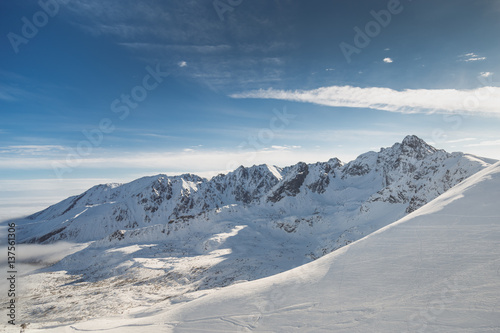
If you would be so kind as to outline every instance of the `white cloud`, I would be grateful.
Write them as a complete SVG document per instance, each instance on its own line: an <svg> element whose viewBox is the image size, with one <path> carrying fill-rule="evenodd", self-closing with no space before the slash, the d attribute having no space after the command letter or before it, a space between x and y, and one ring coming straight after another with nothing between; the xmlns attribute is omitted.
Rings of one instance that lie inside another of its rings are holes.
<svg viewBox="0 0 500 333"><path fill-rule="evenodd" d="M190 172L199 174L211 170L214 175L220 172L225 172L236 169L240 165L249 166L266 163L281 166L285 166L297 163L298 161L313 162L320 160L326 161L333 156L339 155L328 151L316 152L301 149L297 146L276 146L257 150L247 149L249 150L236 149L232 151L219 150L180 152L163 152L116 154L105 154L90 158L80 158L75 156L70 162L76 167L72 168L66 164L66 156L30 158L20 156L0 159L0 169L37 170L53 170L54 165L67 172L63 173L63 178L72 176L73 171L94 170L101 172L106 169L121 170L125 172L129 169L139 170L143 173L166 173L170 175ZM54 170L54 179L57 174Z"/></svg>
<svg viewBox="0 0 500 333"><path fill-rule="evenodd" d="M473 57L465 60L466 62L477 61L481 61L486 59L486 57Z"/></svg>
<svg viewBox="0 0 500 333"><path fill-rule="evenodd" d="M475 138L462 138L464 139L460 139L450 140L446 141L446 143L457 143L471 141L478 140Z"/></svg>
<svg viewBox="0 0 500 333"><path fill-rule="evenodd" d="M14 153L24 155L30 155L30 154L34 155L42 153L57 152L67 149L62 146L58 145L10 145L12 146L0 147L0 153Z"/></svg>
<svg viewBox="0 0 500 333"><path fill-rule="evenodd" d="M175 139L179 139L179 137L172 136L168 135L157 134L151 133L139 133L139 135L148 137L152 137L162 139L168 139L170 140Z"/></svg>
<svg viewBox="0 0 500 333"><path fill-rule="evenodd" d="M486 57L482 57L476 54L471 52L472 53L467 53L460 56L458 57L463 61L468 62L477 61L481 61L486 60Z"/></svg>
<svg viewBox="0 0 500 333"><path fill-rule="evenodd" d="M482 72L481 71L480 76L485 78L488 77L492 76L494 74L491 72Z"/></svg>
<svg viewBox="0 0 500 333"><path fill-rule="evenodd" d="M392 63L393 61L391 58L387 57L382 60L386 63Z"/></svg>
<svg viewBox="0 0 500 333"><path fill-rule="evenodd" d="M221 53L226 51L231 50L231 46L226 44L210 45L196 45L188 44L190 45L171 44L153 43L131 42L125 43L119 43L119 45L126 47L133 50L141 50L145 52L171 52L194 53L206 54L211 53Z"/></svg>
<svg viewBox="0 0 500 333"><path fill-rule="evenodd" d="M8 148L13 149L19 149L34 150L39 151L58 150L64 150L64 147L59 145L11 145L13 146L8 146Z"/></svg>
<svg viewBox="0 0 500 333"><path fill-rule="evenodd" d="M475 144L470 144L465 147L472 147L489 146L500 146L500 140L492 140L490 141L483 141L479 143Z"/></svg>
<svg viewBox="0 0 500 333"><path fill-rule="evenodd" d="M293 145L291 146L285 145L281 146L277 145L272 145L271 148L273 150L284 150L299 149L302 147L300 146ZM267 148L266 150L268 150Z"/></svg>
<svg viewBox="0 0 500 333"><path fill-rule="evenodd" d="M443 89L410 89L399 91L388 88L372 87L363 88L350 86L332 86L309 90L300 90L290 91L270 89L245 92L231 95L234 98L249 98L272 99L311 103L336 107L367 108L402 113L454 113L492 115L500 116L500 87L485 87L469 90Z"/></svg>

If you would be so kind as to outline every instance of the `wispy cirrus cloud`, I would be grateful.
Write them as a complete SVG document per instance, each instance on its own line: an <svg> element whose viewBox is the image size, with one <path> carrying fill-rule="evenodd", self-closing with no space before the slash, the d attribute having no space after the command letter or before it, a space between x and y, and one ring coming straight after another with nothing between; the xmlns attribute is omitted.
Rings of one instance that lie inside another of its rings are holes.
<svg viewBox="0 0 500 333"><path fill-rule="evenodd" d="M33 155L44 154L52 152L59 152L67 150L65 147L58 145L12 145L10 146L0 147L0 153L8 153L22 155Z"/></svg>
<svg viewBox="0 0 500 333"><path fill-rule="evenodd" d="M488 141L482 141L478 143L474 144L469 144L465 146L469 147L473 147L488 146L500 146L500 140L490 140Z"/></svg>
<svg viewBox="0 0 500 333"><path fill-rule="evenodd" d="M136 42L132 43L119 43L119 45L135 50L155 52L165 51L169 52L176 51L174 52L191 53L208 54L224 52L231 50L231 46L226 44L212 45L190 45L172 44L150 43L141 43Z"/></svg>
<svg viewBox="0 0 500 333"><path fill-rule="evenodd" d="M487 78L492 76L494 74L491 72L481 72L480 75L480 77Z"/></svg>
<svg viewBox="0 0 500 333"><path fill-rule="evenodd" d="M36 98L37 94L12 85L6 84L1 84L0 82L0 100L9 101L17 101L23 99L32 98Z"/></svg>
<svg viewBox="0 0 500 333"><path fill-rule="evenodd" d="M285 150L298 149L302 148L301 146L293 145L292 146L286 145L281 146L277 145L272 145L270 149L275 150Z"/></svg>
<svg viewBox="0 0 500 333"><path fill-rule="evenodd" d="M458 143L472 141L478 140L475 138L464 138L460 139L450 140L446 141L446 143Z"/></svg>
<svg viewBox="0 0 500 333"><path fill-rule="evenodd" d="M233 98L245 98L272 99L311 103L336 107L364 108L409 114L410 113L454 113L459 112L471 114L491 115L500 116L500 87L485 87L469 90L445 89L408 89L400 91L388 88L372 87L365 88L349 86L332 86L309 90L280 90L272 89L251 91L229 95Z"/></svg>
<svg viewBox="0 0 500 333"><path fill-rule="evenodd" d="M209 35L222 29L216 22L206 15L208 10L212 10L212 4L198 1L181 1L177 0L171 1L167 4L154 1L144 1L140 2L128 0L118 2L110 0L72 0L65 6L70 16L71 22L80 28L94 35L106 35L115 37L118 42L131 43L154 44L158 42L165 43L180 44L189 43L197 45L207 44L207 41L215 41L218 35L214 36Z"/></svg>
<svg viewBox="0 0 500 333"><path fill-rule="evenodd" d="M63 89L71 90L71 87L53 84L48 84L39 78L32 77L28 77L12 72L0 70L0 101L13 102L17 102L31 100L40 102L41 100L45 103L49 101L54 101L54 96L49 96L48 91L55 89L59 91Z"/></svg>
<svg viewBox="0 0 500 333"><path fill-rule="evenodd" d="M486 60L486 57L477 55L476 53L471 52L459 56L459 58L461 61L470 62L481 61Z"/></svg>
<svg viewBox="0 0 500 333"><path fill-rule="evenodd" d="M0 91L0 100L9 101L14 101L17 99L14 97L10 94L6 93L2 91Z"/></svg>
<svg viewBox="0 0 500 333"><path fill-rule="evenodd" d="M216 150L200 150L189 148L174 152L127 153L113 154L106 153L91 157L73 157L72 162L79 167L73 169L69 168L65 174L69 178L73 171L83 170L98 169L102 171L106 169L125 170L131 168L135 170L143 170L143 173L160 172L174 174L189 172L197 173L212 170L217 171L213 174L230 171L240 165L251 166L251 165L268 163L283 166L294 164L298 161L313 162L320 160L327 160L332 157L328 152L314 152L303 149L298 146L281 146L275 145L254 150L250 149ZM0 159L0 169L33 170L51 170L55 167L65 166L67 156L63 153L55 156L32 157L19 155Z"/></svg>
<svg viewBox="0 0 500 333"><path fill-rule="evenodd" d="M139 1L125 0L118 2L110 0L73 0L66 5L65 18L72 24L92 35L109 37L141 61L151 63L162 62L170 71L199 81L214 90L234 91L235 83L251 89L283 79L283 68L287 65L283 59L289 55L290 50L298 48L299 44L292 38L293 34L284 34L278 38L263 38L262 30L271 31L278 30L282 19L275 20L262 19L261 11L271 15L272 10L283 14L289 11L294 12L296 6L288 5L286 11L281 5L265 2L258 3L251 11L238 11L239 21L228 18L223 25L218 18L211 1L184 0L160 1ZM179 61L185 61L189 66L179 73Z"/></svg>

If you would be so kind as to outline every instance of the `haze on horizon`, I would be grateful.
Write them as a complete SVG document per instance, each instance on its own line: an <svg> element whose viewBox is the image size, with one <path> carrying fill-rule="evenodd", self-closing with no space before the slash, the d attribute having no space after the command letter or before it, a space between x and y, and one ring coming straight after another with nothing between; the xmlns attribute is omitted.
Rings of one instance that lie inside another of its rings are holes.
<svg viewBox="0 0 500 333"><path fill-rule="evenodd" d="M262 163L286 166L300 161L315 162L337 157L346 162L367 151L389 146L410 134L417 135L437 148L500 159L500 122L499 53L500 3L486 0L360 1L236 1L153 1L42 0L0 3L2 43L0 73L0 180L3 218L32 212L100 182L129 181L144 175L191 172L204 175Z"/></svg>

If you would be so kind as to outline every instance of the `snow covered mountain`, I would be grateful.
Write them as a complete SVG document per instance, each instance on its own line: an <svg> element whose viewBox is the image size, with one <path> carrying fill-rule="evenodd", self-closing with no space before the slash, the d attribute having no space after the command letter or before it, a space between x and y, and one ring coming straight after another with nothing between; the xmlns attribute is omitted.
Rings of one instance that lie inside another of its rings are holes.
<svg viewBox="0 0 500 333"><path fill-rule="evenodd" d="M266 165L255 166L248 168L242 166L226 175L221 174L209 180L190 174L171 177L164 175L142 178L127 184L109 184L95 186L79 196L72 197L29 217L32 222L20 231L24 242L33 243L48 243L60 240L84 242L99 240L105 236L118 237L125 232L162 224L166 232L170 231L169 224L180 225L208 217L212 219L224 210L246 210L258 207L263 216L273 215L278 217L299 214L303 216L315 215L326 209L341 213L355 211L349 218L361 216L384 203L392 204L390 211L397 211L396 218L413 211L486 166L490 161L460 153L450 154L442 150L437 150L415 136L408 136L403 141L377 153L370 152L345 165L336 158L310 165L301 162L293 166L282 168ZM293 232L300 222L275 222L287 232Z"/></svg>
<svg viewBox="0 0 500 333"><path fill-rule="evenodd" d="M127 333L140 330L150 332L392 332L497 332L500 325L500 246L500 207L498 203L500 184L500 162L477 173L420 209L360 240L310 263L264 279L229 286L192 301L172 304L167 300L120 315L68 325L58 323L44 324L50 332L99 331ZM33 332L47 332L43 325L35 325Z"/></svg>
<svg viewBox="0 0 500 333"><path fill-rule="evenodd" d="M86 248L68 256L47 270L27 278L28 283L45 285L26 299L23 316L45 323L78 321L91 318L132 312L144 306L160 303L168 307L194 299L230 284L271 276L302 265L353 242L413 212L470 176L487 167L495 161L461 153L449 153L434 148L415 136L408 136L402 142L376 152L369 152L346 164L335 158L313 164L300 163L284 168L266 165L239 168L225 175L221 174L209 180L190 174L171 177L164 175L142 178L127 184L109 184L95 186L79 196L72 197L18 222L18 237L22 242L47 244L61 240L89 244ZM78 298L99 306L74 306ZM60 302L60 297L67 297L69 302Z"/></svg>

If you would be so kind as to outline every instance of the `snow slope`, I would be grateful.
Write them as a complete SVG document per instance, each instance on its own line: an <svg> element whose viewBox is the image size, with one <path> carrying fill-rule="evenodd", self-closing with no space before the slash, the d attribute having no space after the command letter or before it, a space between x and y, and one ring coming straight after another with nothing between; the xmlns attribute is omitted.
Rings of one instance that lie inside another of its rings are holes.
<svg viewBox="0 0 500 333"><path fill-rule="evenodd" d="M316 258L377 229L380 225L370 226L369 222L380 218L393 221L417 209L469 176L489 165L489 160L461 153L450 153L434 148L415 136L407 136L402 142L376 152L369 152L346 164L333 157L330 161L312 164L300 163L285 168L263 165L247 168L241 167L227 174L221 174L209 180L190 174L172 177L161 175L141 178L127 184L109 184L96 186L78 196L72 197L18 222L18 236L20 241L30 243L51 243L57 241L86 242L100 240L112 235L121 238L120 233L142 229L147 234L162 224L166 233L190 224L204 223L207 219L216 224L225 219L238 219L242 215L254 215L253 220L262 219L273 220L271 228L277 227L288 233L310 231L304 224L321 224L313 222L324 217L330 220L322 224L337 224L336 235L329 235L329 241L321 242L311 251L311 257ZM351 221L343 227L333 221ZM364 225L364 230L358 230L359 225ZM322 233L326 230L314 230Z"/></svg>
<svg viewBox="0 0 500 333"><path fill-rule="evenodd" d="M20 242L48 244L61 240L80 243L93 242L92 248L120 247L141 243L159 244L167 242L169 251L180 253L207 253L223 246L228 247L227 237L220 237L236 230L237 243L252 240L249 248L242 249L242 253L259 248L274 247L277 257L282 258L284 253L288 252L301 258L288 263L281 259L277 269L248 276L237 276L238 279L253 279L294 267L310 260L318 258L362 237L412 212L471 175L491 164L490 160L461 153L449 153L434 148L415 136L407 136L402 142L376 152L369 152L346 164L333 157L330 161L311 164L300 163L285 168L263 165L247 168L241 167L225 175L221 174L209 180L190 174L171 177L164 175L142 178L127 184L109 184L96 186L78 196L69 198L21 221L17 221ZM258 271L262 261L266 262L270 258L258 259L251 270ZM88 263L88 257L85 253L80 256ZM237 249L229 246L233 253Z"/></svg>
<svg viewBox="0 0 500 333"><path fill-rule="evenodd" d="M490 165L491 160L460 153L449 153L434 148L415 136L408 136L402 142L376 152L369 152L346 164L337 159L311 164L300 163L284 168L263 165L247 168L241 167L225 175L221 174L209 180L190 174L172 177L164 175L142 178L127 184L109 184L96 186L78 196L72 197L16 223L21 248L28 247L26 243L49 244L62 240L78 243L77 249L53 266L22 276L24 290L18 315L19 322L29 322L31 327L46 327L118 315L130 315L160 305L164 311L207 295L222 287L272 276L312 261L361 238L409 214L470 176Z"/></svg>
<svg viewBox="0 0 500 333"><path fill-rule="evenodd" d="M52 332L100 331L113 332L245 332L498 332L500 328L500 207L500 163L496 163L466 180L420 209L356 242L312 262L286 272L262 279L226 287L199 299L164 310L161 303L142 311L119 317L112 317L47 329Z"/></svg>

